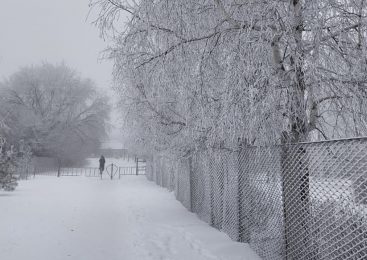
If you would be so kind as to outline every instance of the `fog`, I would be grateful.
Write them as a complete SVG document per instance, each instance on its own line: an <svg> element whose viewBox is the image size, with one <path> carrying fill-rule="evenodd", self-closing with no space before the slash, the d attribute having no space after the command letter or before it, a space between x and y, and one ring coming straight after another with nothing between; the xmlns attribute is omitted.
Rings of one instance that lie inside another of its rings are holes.
<svg viewBox="0 0 367 260"><path fill-rule="evenodd" d="M2 0L0 11L0 30L1 34L0 49L0 78L7 77L19 69L19 67L40 63L44 61L52 63L58 63L63 62L69 66L80 72L82 77L88 77L93 79L97 83L98 87L106 89L111 86L111 74L112 64L105 60L100 60L101 52L107 47L107 43L100 38L98 29L91 25L93 18L93 13L88 17L89 8L88 6L89 0L65 0L61 1L51 0L30 0L21 2L10 0Z"/></svg>
<svg viewBox="0 0 367 260"><path fill-rule="evenodd" d="M0 46L0 80L7 78L21 67L32 65L38 65L43 62L56 64L63 63L79 72L83 78L90 78L96 83L98 88L108 92L111 96L112 75L112 63L106 59L102 59L104 49L108 46L107 42L99 37L99 30L91 23L96 16L93 12L89 14L89 0L65 0L61 1L53 0L30 0L24 1L2 0L0 11L0 31L1 35ZM114 110L111 114L113 129L110 135L113 141L119 138L117 113Z"/></svg>

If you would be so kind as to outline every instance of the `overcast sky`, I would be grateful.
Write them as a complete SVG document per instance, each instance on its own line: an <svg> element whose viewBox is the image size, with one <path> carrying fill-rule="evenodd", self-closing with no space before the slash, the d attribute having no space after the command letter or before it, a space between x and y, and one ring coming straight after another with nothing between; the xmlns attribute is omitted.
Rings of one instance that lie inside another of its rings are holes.
<svg viewBox="0 0 367 260"><path fill-rule="evenodd" d="M89 0L1 0L0 9L0 80L2 80L18 70L21 66L35 65L44 62L49 62L54 64L63 62L67 65L79 72L82 77L89 78L95 81L99 88L109 89L112 83L112 63L109 61L100 61L101 52L107 47L108 43L103 41L99 36L99 32L97 28L92 25L93 16L87 19L89 8ZM111 140L117 140L119 134L116 128L111 134ZM115 127L118 126L116 112L112 114L112 122Z"/></svg>
<svg viewBox="0 0 367 260"><path fill-rule="evenodd" d="M10 75L20 68L18 67L35 64L39 64L44 61L52 63L58 63L62 62L80 72L82 77L87 77L93 79L99 87L110 87L112 78L111 75L112 66L111 62L105 61L98 61L101 51L107 47L107 43L100 39L98 29L91 24L92 18L86 20L89 9L88 4L90 0L1 0L0 11L0 80Z"/></svg>

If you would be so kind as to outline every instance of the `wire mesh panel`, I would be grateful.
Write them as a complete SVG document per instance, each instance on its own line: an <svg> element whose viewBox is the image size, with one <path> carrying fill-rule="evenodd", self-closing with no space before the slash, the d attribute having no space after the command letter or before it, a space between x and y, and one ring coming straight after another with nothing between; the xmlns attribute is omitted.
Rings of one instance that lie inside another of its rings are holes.
<svg viewBox="0 0 367 260"><path fill-rule="evenodd" d="M283 207L281 178L280 155L280 151L279 147L264 148L248 147L241 150L239 154L239 197L240 203L239 207L240 231L239 233L240 241L249 243L254 250L264 259L282 259L284 242L283 237Z"/></svg>
<svg viewBox="0 0 367 260"><path fill-rule="evenodd" d="M174 191L178 188L176 186L177 184L177 180L176 182L177 176L177 169L178 165L177 161L172 161L171 159L167 173L168 175L169 180L168 183L168 188L170 191Z"/></svg>
<svg viewBox="0 0 367 260"><path fill-rule="evenodd" d="M153 181L154 181L153 175L154 173L153 164L154 166L153 159L152 157L150 160L147 160L146 165L146 176L148 180Z"/></svg>
<svg viewBox="0 0 367 260"><path fill-rule="evenodd" d="M211 212L213 207L213 203L210 196L210 181L211 183L209 172L208 162L209 158L207 158L206 154L202 153L198 153L192 160L192 168L190 188L191 188L191 203L192 211L196 213L203 220L208 223L212 222Z"/></svg>
<svg viewBox="0 0 367 260"><path fill-rule="evenodd" d="M160 155L155 161L156 170L157 169L160 169L155 171L157 172L155 172L156 181L159 185L164 187L163 182L164 168L163 170L162 163L162 158Z"/></svg>
<svg viewBox="0 0 367 260"><path fill-rule="evenodd" d="M222 154L214 153L206 153L206 158L208 158L208 167L206 167L207 172L207 176L209 179L209 188L208 192L210 197L210 224L218 229L222 229L223 221L224 189L224 180L227 170L227 163L226 158Z"/></svg>
<svg viewBox="0 0 367 260"><path fill-rule="evenodd" d="M226 165L223 172L224 175L223 180L223 185L224 189L223 194L223 221L222 230L228 234L233 240L239 240L240 229L239 202L240 204L239 195L239 174L238 153L231 153L227 152L223 153L222 160Z"/></svg>
<svg viewBox="0 0 367 260"><path fill-rule="evenodd" d="M248 243L264 259L274 260L283 259L300 260L305 259L338 260L351 259L356 260L367 259L367 138L266 147L243 147L238 152L218 151L202 151L194 153L191 157L178 160L155 158L146 164L149 170L146 176L159 184L174 190L177 198L185 207L198 214L200 218L215 227L227 233L232 239Z"/></svg>
<svg viewBox="0 0 367 260"><path fill-rule="evenodd" d="M163 157L162 156L160 163L161 161L161 165L160 166L162 170L161 175L161 186L167 188L169 187L169 175L168 170L169 172L169 166L170 162L168 161Z"/></svg>
<svg viewBox="0 0 367 260"><path fill-rule="evenodd" d="M189 159L182 159L178 161L177 177L176 194L177 199L188 209L191 210L191 199L190 178L190 164Z"/></svg>
<svg viewBox="0 0 367 260"><path fill-rule="evenodd" d="M286 211L291 215L285 218L287 224L285 229L287 252L287 256L291 259L367 259L367 160L367 146L366 139L356 139L354 140L344 140L329 142L292 145L286 147L286 154L283 166L283 174L289 176L284 178L284 197Z"/></svg>

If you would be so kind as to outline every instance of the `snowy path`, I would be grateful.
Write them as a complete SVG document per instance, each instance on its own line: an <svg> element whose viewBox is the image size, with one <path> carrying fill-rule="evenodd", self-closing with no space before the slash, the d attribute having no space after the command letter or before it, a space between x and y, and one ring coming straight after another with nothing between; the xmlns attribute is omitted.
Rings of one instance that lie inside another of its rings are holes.
<svg viewBox="0 0 367 260"><path fill-rule="evenodd" d="M171 193L146 180L144 176L125 176L120 180L113 181L82 177L42 177L22 182L14 193L0 193L0 259L9 260L59 260L63 259L84 260L107 260L154 259L178 260L251 259L258 259L246 245L231 241L226 235L210 227L184 208L174 197Z"/></svg>

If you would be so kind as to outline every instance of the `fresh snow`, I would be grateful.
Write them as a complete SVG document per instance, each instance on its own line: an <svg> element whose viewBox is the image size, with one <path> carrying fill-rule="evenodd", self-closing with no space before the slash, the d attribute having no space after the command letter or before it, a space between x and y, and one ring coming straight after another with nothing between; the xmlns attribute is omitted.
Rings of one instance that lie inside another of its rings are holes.
<svg viewBox="0 0 367 260"><path fill-rule="evenodd" d="M110 260L149 259L184 260L245 259L254 260L259 259L247 245L231 241L228 236L201 221L193 214L189 212L175 199L173 194L149 181L143 176L125 176L120 180L114 180L83 177L62 177L36 176L35 179L20 182L17 190L11 193L0 192L1 219L0 224L0 260L57 260L64 259L87 260Z"/></svg>

